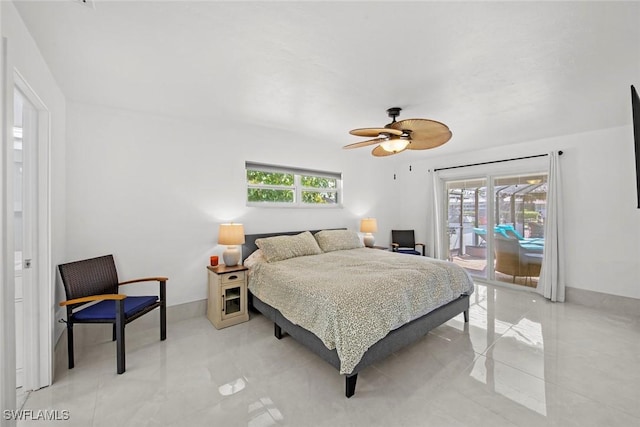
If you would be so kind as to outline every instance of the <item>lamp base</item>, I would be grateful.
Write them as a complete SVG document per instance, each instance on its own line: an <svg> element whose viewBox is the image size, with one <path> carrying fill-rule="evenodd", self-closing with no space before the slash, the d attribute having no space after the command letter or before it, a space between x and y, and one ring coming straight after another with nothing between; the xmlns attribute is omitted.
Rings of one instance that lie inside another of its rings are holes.
<svg viewBox="0 0 640 427"><path fill-rule="evenodd" d="M374 236L370 233L366 233L363 239L364 245L367 247L371 248L374 246L375 240Z"/></svg>
<svg viewBox="0 0 640 427"><path fill-rule="evenodd" d="M241 257L240 251L239 251L237 246L228 246L226 250L223 253L223 261L226 266L235 266L239 264Z"/></svg>

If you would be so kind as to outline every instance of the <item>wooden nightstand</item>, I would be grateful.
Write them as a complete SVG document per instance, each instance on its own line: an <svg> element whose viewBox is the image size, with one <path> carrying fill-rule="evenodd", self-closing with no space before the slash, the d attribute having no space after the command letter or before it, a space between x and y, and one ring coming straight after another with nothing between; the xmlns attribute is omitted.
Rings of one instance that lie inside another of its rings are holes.
<svg viewBox="0 0 640 427"><path fill-rule="evenodd" d="M212 267L208 265L208 298L207 317L217 329L223 328L250 320L247 308L247 278L246 267L241 265L230 267L223 265Z"/></svg>

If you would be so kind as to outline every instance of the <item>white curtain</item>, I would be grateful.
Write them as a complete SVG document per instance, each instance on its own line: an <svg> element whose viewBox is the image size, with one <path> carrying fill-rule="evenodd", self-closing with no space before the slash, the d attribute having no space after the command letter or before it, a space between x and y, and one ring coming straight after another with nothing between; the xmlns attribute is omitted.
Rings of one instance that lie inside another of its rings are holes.
<svg viewBox="0 0 640 427"><path fill-rule="evenodd" d="M442 205L442 188L439 175L437 171L431 171L432 189L431 217L432 218L431 225L430 239L429 244L433 251L432 256L437 259L441 259L442 253Z"/></svg>
<svg viewBox="0 0 640 427"><path fill-rule="evenodd" d="M565 294L564 240L562 195L561 174L559 156L558 152L554 151L549 153L548 184L546 214L544 229L545 240L543 262L537 292L554 302L564 302Z"/></svg>

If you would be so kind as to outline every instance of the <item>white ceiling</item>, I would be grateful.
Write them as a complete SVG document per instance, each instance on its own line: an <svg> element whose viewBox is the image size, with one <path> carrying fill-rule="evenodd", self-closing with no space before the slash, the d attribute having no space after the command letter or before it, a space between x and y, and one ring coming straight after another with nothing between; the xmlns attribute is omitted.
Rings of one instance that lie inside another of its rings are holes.
<svg viewBox="0 0 640 427"><path fill-rule="evenodd" d="M244 122L301 133L337 146L361 140L347 134L351 128L381 126L389 121L385 110L395 105L404 108L400 118L431 118L449 124L454 136L449 143L430 152L410 152L410 156L444 154L630 124L630 84L640 87L640 2L340 2L96 1L94 9L71 0L38 2L20 1L15 3L66 96L71 100L170 115L230 121L241 127Z"/></svg>

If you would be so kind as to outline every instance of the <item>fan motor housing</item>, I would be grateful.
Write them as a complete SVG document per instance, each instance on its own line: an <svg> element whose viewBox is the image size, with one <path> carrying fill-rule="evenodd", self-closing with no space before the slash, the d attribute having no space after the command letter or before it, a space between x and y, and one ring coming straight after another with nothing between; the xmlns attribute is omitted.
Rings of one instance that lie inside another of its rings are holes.
<svg viewBox="0 0 640 427"><path fill-rule="evenodd" d="M388 115L395 121L396 117L398 117L400 114L401 108L399 107L392 107L387 110Z"/></svg>

